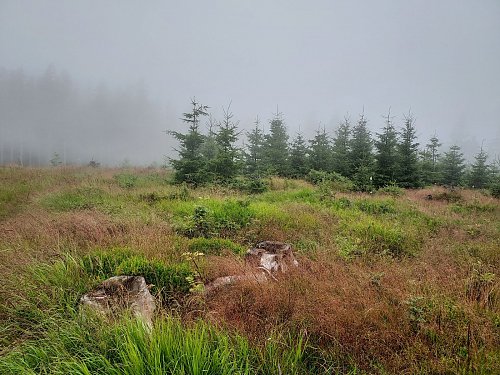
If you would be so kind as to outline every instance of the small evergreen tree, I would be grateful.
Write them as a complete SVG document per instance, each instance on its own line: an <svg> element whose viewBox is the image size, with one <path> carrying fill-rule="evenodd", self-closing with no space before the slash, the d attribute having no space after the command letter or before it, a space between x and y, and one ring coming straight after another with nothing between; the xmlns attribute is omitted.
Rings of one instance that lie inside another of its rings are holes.
<svg viewBox="0 0 500 375"><path fill-rule="evenodd" d="M295 138L292 143L290 150L290 176L296 178L302 178L306 176L310 169L308 154L308 150L305 139L299 132Z"/></svg>
<svg viewBox="0 0 500 375"><path fill-rule="evenodd" d="M370 191L373 187L374 163L374 159L372 151L373 144L369 130L367 128L367 121L362 113L358 122L353 128L352 133L352 137L350 141L350 148L349 159L351 169L349 175L352 179L357 189L363 191Z"/></svg>
<svg viewBox="0 0 500 375"><path fill-rule="evenodd" d="M421 168L422 182L425 184L434 184L438 183L441 179L440 173L439 158L440 157L439 148L441 144L435 134L426 146L426 148L421 154Z"/></svg>
<svg viewBox="0 0 500 375"><path fill-rule="evenodd" d="M348 119L347 115L336 131L336 135L333 140L332 151L332 170L346 177L350 177L350 171L351 171L349 155L350 155L350 136L351 130L349 117Z"/></svg>
<svg viewBox="0 0 500 375"><path fill-rule="evenodd" d="M463 177L465 167L463 155L459 146L455 145L450 147L449 152L445 152L441 167L442 171L442 183L446 185L453 186L457 186L461 184Z"/></svg>
<svg viewBox="0 0 500 375"><path fill-rule="evenodd" d="M416 134L416 130L414 126L415 119L411 113L404 116L404 126L400 134L400 141L398 145L398 166L397 181L400 186L406 188L415 188L421 186L420 175L418 161L418 149L419 143L415 142L417 138Z"/></svg>
<svg viewBox="0 0 500 375"><path fill-rule="evenodd" d="M432 156L431 152L427 146L425 149L420 152L419 167L419 169L421 173L421 179L422 183L424 186L432 184L432 177L431 173L432 169Z"/></svg>
<svg viewBox="0 0 500 375"><path fill-rule="evenodd" d="M375 185L379 187L389 185L394 182L396 179L398 156L397 151L397 133L394 127L390 113L390 109L386 118L385 125L382 133L377 133L377 140L374 142L377 153L375 157L376 161Z"/></svg>
<svg viewBox="0 0 500 375"><path fill-rule="evenodd" d="M170 160L172 165L175 170L174 181L178 183L185 182L189 184L198 185L206 182L206 164L201 152L201 148L205 140L199 129L199 125L200 117L208 115L207 109L210 108L199 103L193 98L191 103L192 105L192 112L184 113L182 120L189 125L188 132L184 134L176 131L170 131L169 133L180 142L180 147L177 151L179 155L179 160Z"/></svg>
<svg viewBox="0 0 500 375"><path fill-rule="evenodd" d="M426 145L430 152L432 167L432 172L431 177L432 183L436 183L440 180L439 159L440 155L439 150L442 144L439 141L435 134L430 140L430 143Z"/></svg>
<svg viewBox="0 0 500 375"><path fill-rule="evenodd" d="M211 164L210 168L213 172L217 181L225 183L230 182L233 178L239 174L241 168L240 157L240 150L234 145L238 139L237 124L233 120L234 116L230 110L230 104L227 109L224 109L224 119L218 126L218 130L215 136L216 150L216 155Z"/></svg>
<svg viewBox="0 0 500 375"><path fill-rule="evenodd" d="M471 171L469 179L469 186L476 188L483 188L487 186L490 180L491 176L491 169L487 162L488 156L486 152L485 153L482 146L480 152L474 156L475 160L471 167Z"/></svg>
<svg viewBox="0 0 500 375"><path fill-rule="evenodd" d="M50 162L51 166L56 167L56 166L60 166L62 163L60 155L56 152L54 152L53 156L50 160Z"/></svg>
<svg viewBox="0 0 500 375"><path fill-rule="evenodd" d="M281 113L277 112L270 122L270 130L269 134L265 135L264 153L265 159L265 166L271 174L276 174L280 176L287 176L289 173L289 161L288 136L286 127Z"/></svg>
<svg viewBox="0 0 500 375"><path fill-rule="evenodd" d="M263 132L260 128L259 119L257 118L255 123L255 127L251 131L246 133L247 141L245 156L245 171L247 175L259 177L263 174L264 170L264 143L265 141Z"/></svg>
<svg viewBox="0 0 500 375"><path fill-rule="evenodd" d="M332 171L332 152L331 143L328 135L324 127L322 130L318 129L314 138L309 141L310 145L309 147L310 151L310 164L312 169L319 171L324 171L328 172Z"/></svg>
<svg viewBox="0 0 500 375"><path fill-rule="evenodd" d="M209 115L208 124L208 131L206 136L204 136L204 140L200 148L200 152L203 158L205 159L206 163L210 163L216 157L217 151L216 134L216 130L219 125L212 115Z"/></svg>

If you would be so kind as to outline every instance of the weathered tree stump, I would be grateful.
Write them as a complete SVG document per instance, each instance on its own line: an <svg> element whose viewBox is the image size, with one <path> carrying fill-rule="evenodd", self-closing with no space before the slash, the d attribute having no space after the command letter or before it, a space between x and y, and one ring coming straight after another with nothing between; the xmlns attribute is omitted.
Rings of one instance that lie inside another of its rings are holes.
<svg viewBox="0 0 500 375"><path fill-rule="evenodd" d="M81 297L80 302L82 306L86 306L107 316L114 316L122 313L125 311L130 311L135 316L143 320L146 324L151 325L154 311L156 306L155 300L149 290L144 278L141 276L115 276L106 280L92 290Z"/></svg>
<svg viewBox="0 0 500 375"><path fill-rule="evenodd" d="M259 243L253 248L247 251L245 259L247 263L257 268L259 268L272 273L280 271L281 272L286 272L290 266L298 267L298 263L294 256L290 245L286 243L274 241L264 241Z"/></svg>
<svg viewBox="0 0 500 375"><path fill-rule="evenodd" d="M286 243L274 241L264 241L259 243L253 248L248 250L245 256L246 265L251 267L250 272L245 273L238 275L220 277L205 286L204 290L205 296L224 286L245 281L259 283L263 283L272 279L276 280L275 273L285 273L291 267L297 267L298 263L294 256L290 245Z"/></svg>

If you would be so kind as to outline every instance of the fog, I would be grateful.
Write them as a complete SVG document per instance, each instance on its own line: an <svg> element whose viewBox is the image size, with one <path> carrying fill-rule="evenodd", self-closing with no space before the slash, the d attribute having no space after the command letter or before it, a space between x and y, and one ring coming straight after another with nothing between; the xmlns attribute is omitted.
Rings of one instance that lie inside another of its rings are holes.
<svg viewBox="0 0 500 375"><path fill-rule="evenodd" d="M462 0L301 1L116 1L44 1L0 0L0 163L47 164L56 151L66 163L87 163L93 159L107 165L163 163L165 156L173 156L175 143L164 130L183 130L182 113L189 110L192 96L209 106L216 118L229 103L241 127L249 129L258 115L265 127L277 107L283 114L291 136L300 130L309 138L320 125L332 134L340 120L348 113L354 121L363 110L374 133L380 130L389 106L398 126L409 109L415 114L420 144L424 144L435 133L446 148L453 143L460 145L467 156L476 153L481 145L493 156L500 153L500 6L499 0L466 1Z"/></svg>

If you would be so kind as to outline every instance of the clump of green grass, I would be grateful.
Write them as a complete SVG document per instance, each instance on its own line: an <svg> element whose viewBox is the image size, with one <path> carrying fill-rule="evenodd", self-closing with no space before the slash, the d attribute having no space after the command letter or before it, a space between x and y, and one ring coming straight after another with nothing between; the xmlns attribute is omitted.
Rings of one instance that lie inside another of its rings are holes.
<svg viewBox="0 0 500 375"><path fill-rule="evenodd" d="M248 233L257 236L251 240L259 240L262 238L278 239L283 241L294 242L300 240L318 240L321 224L321 220L317 212L315 207L307 203L289 203L285 202L281 203L253 202L251 206L255 213L255 220L249 228Z"/></svg>
<svg viewBox="0 0 500 375"><path fill-rule="evenodd" d="M390 185L389 185L379 188L377 191L377 193L394 197L399 197L403 195L404 195L405 191L403 188L401 188L394 184Z"/></svg>
<svg viewBox="0 0 500 375"><path fill-rule="evenodd" d="M355 202L355 206L362 211L367 213L376 215L383 214L392 213L396 212L395 207L394 201L388 201L386 200L382 201L370 199L362 199Z"/></svg>
<svg viewBox="0 0 500 375"><path fill-rule="evenodd" d="M335 208L337 210L343 210L351 208L353 206L353 202L349 199L345 197L341 197L334 199L331 203L331 207Z"/></svg>
<svg viewBox="0 0 500 375"><path fill-rule="evenodd" d="M497 206L492 204L483 204L477 201L470 203L457 203L451 206L451 210L456 213L466 214L477 213L494 212L497 208Z"/></svg>
<svg viewBox="0 0 500 375"><path fill-rule="evenodd" d="M71 322L60 322L59 327L51 327L44 336L37 340L27 342L18 349L6 356L0 364L0 372L5 373L33 374L44 373L71 374L119 374L126 375L149 374L189 374L193 375L212 374L308 374L311 360L305 354L309 348L303 335L293 336L273 335L261 349L252 345L243 337L222 331L201 321L189 327L183 326L179 319L175 318L158 319L150 330L138 321L125 319L114 325L107 325L97 319L86 319L76 316ZM328 373L326 368L316 367L315 373Z"/></svg>
<svg viewBox="0 0 500 375"><path fill-rule="evenodd" d="M282 202L319 203L319 197L315 189L309 188L301 188L301 189L285 191L273 191L265 193L260 196L258 200L264 202L275 203Z"/></svg>
<svg viewBox="0 0 500 375"><path fill-rule="evenodd" d="M169 177L163 173L157 172L148 172L148 171L140 173L136 171L127 171L126 169L121 172L112 176L118 185L120 187L124 189L133 189L141 187L156 187L169 184Z"/></svg>
<svg viewBox="0 0 500 375"><path fill-rule="evenodd" d="M106 251L103 250L99 250L83 257L81 263L83 270L89 275L91 275L100 279L105 279L115 275L116 274L116 270L120 264L134 255L130 249L126 248L114 248Z"/></svg>
<svg viewBox="0 0 500 375"><path fill-rule="evenodd" d="M128 173L122 173L114 176L114 178L117 182L118 184L121 188L130 189L135 188L137 185L138 178L136 175Z"/></svg>
<svg viewBox="0 0 500 375"><path fill-rule="evenodd" d="M115 270L115 274L122 275L143 276L148 284L152 284L152 290L153 294L162 296L162 300L167 302L179 296L187 294L190 288L190 284L187 277L193 277L193 273L187 264L176 264L168 265L156 260L149 260L141 256L134 256L121 262Z"/></svg>
<svg viewBox="0 0 500 375"><path fill-rule="evenodd" d="M139 255L135 255L128 249L117 248L107 251L100 251L87 255L82 259L81 264L84 271L90 276L103 280L112 276L120 275L143 276L148 284L153 285L152 290L153 294L161 296L162 300L166 302L188 293L190 288L190 284L186 278L192 277L193 273L188 265L182 263L167 265L160 261L156 260L151 260Z"/></svg>
<svg viewBox="0 0 500 375"><path fill-rule="evenodd" d="M197 237L204 237L208 238L215 237L228 237L250 224L255 215L254 211L250 208L250 203L247 201L235 200L205 200L203 206L195 206L193 210L193 204L187 204L176 207L177 217L177 231L190 238ZM189 215L178 215L187 208Z"/></svg>
<svg viewBox="0 0 500 375"><path fill-rule="evenodd" d="M412 255L416 253L419 244L418 239L413 236L412 233L401 228L387 223L366 218L360 217L355 221L344 221L341 225L342 231L342 235L337 237L337 242L340 246L342 255L358 255L366 253L370 254L386 254L394 256Z"/></svg>
<svg viewBox="0 0 500 375"><path fill-rule="evenodd" d="M216 238L211 238L209 239L202 237L191 239L188 244L188 250L191 252L200 252L205 254L214 255L222 255L225 251L229 251L235 254L242 254L245 252L245 248L239 245L228 239Z"/></svg>
<svg viewBox="0 0 500 375"><path fill-rule="evenodd" d="M57 211L65 211L91 209L99 208L108 213L115 212L121 209L122 205L120 201L112 198L102 189L94 187L82 187L65 191L49 195L42 200L42 205L50 209Z"/></svg>
<svg viewBox="0 0 500 375"><path fill-rule="evenodd" d="M51 264L39 264L28 267L25 273L17 275L4 283L2 291L8 298L8 303L0 304L0 316L4 317L0 321L0 347L9 347L14 339L30 339L37 338L57 321L71 318L71 312L78 304L79 298L92 286L92 277L83 272L78 261L74 258L68 256L63 260L59 260Z"/></svg>

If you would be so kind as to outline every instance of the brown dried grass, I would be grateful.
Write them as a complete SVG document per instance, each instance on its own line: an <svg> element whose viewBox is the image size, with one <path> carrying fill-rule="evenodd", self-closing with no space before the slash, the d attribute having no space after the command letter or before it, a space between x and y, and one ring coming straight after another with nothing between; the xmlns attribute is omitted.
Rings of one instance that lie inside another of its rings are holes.
<svg viewBox="0 0 500 375"><path fill-rule="evenodd" d="M464 293L464 282L467 272L445 256L429 250L427 255L415 260L392 261L382 258L377 258L348 262L326 255L314 261L302 257L300 268L279 277L279 281L261 284L250 281L222 288L206 301L207 319L217 324L225 325L249 337L256 342L264 342L275 329L285 329L294 332L302 331L307 333L311 344L324 348L338 355L352 358L357 365L368 371L374 371L376 364L380 364L391 373L411 373L424 362L432 371L439 372L444 368L440 358L444 355L452 355L455 346L463 344L467 330L467 320L472 328L476 346L486 345L490 347L500 342L491 325L478 318L474 305L469 302ZM413 297L424 298L425 321L415 326L410 313L410 305ZM464 316L452 317L445 314L447 301L451 301ZM440 342L429 341L428 332L437 332ZM230 273L235 271L230 264L219 263ZM212 276L224 276L213 271ZM449 345L453 340L457 341L457 345Z"/></svg>

